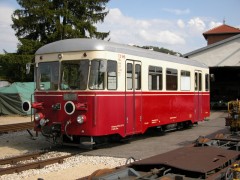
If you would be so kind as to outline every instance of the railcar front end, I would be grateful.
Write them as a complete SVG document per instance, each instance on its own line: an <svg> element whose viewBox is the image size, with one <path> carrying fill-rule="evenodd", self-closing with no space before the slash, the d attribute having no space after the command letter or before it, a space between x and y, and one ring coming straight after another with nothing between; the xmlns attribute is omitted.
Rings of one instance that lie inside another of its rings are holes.
<svg viewBox="0 0 240 180"><path fill-rule="evenodd" d="M34 108L34 113L35 131L41 131L44 136L52 138L55 142L88 145L92 145L96 143L100 143L107 140L106 135L112 135L111 138L119 138L120 136L124 136L124 124L120 123L120 119L124 119L124 94L114 91L117 87L117 62L101 58L94 58L102 55L95 52L83 52L78 54L82 54L82 58L77 57L70 59L71 54L56 54L36 56L36 66L35 70L36 86L36 90L34 94L34 102L24 102L23 109L27 112L30 108ZM90 61L87 56L94 57ZM61 58L65 55L65 59ZM107 88L109 90L103 90Z"/></svg>

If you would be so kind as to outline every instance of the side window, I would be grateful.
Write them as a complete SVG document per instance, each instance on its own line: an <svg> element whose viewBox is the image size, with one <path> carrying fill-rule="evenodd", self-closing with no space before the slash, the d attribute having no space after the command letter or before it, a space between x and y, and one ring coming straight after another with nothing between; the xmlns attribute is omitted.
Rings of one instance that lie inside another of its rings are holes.
<svg viewBox="0 0 240 180"><path fill-rule="evenodd" d="M135 88L136 90L140 90L141 88L141 65L139 64L135 64Z"/></svg>
<svg viewBox="0 0 240 180"><path fill-rule="evenodd" d="M202 73L199 73L199 91L202 91Z"/></svg>
<svg viewBox="0 0 240 180"><path fill-rule="evenodd" d="M166 71L166 89L169 90L177 90L178 87L177 86L178 82L177 69L175 69L167 68Z"/></svg>
<svg viewBox="0 0 240 180"><path fill-rule="evenodd" d="M133 88L133 78L132 69L133 71L132 64L131 63L127 63L127 90L132 90Z"/></svg>
<svg viewBox="0 0 240 180"><path fill-rule="evenodd" d="M194 82L195 86L195 91L202 91L202 73L198 72L200 73L196 72L195 73L195 84Z"/></svg>
<svg viewBox="0 0 240 180"><path fill-rule="evenodd" d="M148 80L148 84L149 90L162 90L162 67L149 66Z"/></svg>
<svg viewBox="0 0 240 180"><path fill-rule="evenodd" d="M107 89L112 90L116 90L117 88L117 63L116 61L108 60L107 63Z"/></svg>
<svg viewBox="0 0 240 180"><path fill-rule="evenodd" d="M209 78L209 74L205 74L205 90L208 91L211 89L208 87L210 87Z"/></svg>
<svg viewBox="0 0 240 180"><path fill-rule="evenodd" d="M194 80L195 78L195 84L194 82L195 89L194 87L195 91L198 91L198 74L199 73L195 72L195 76Z"/></svg>
<svg viewBox="0 0 240 180"><path fill-rule="evenodd" d="M181 90L189 91L191 88L191 81L189 80L191 80L190 76L190 72L188 71L183 71L182 69L181 74L180 82L181 80L180 84L181 83L180 87L181 85Z"/></svg>

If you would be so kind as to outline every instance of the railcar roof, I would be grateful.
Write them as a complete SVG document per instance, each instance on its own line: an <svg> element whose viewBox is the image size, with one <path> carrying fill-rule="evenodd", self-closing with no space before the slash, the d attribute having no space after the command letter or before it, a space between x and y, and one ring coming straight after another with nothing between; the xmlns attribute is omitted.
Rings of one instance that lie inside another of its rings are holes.
<svg viewBox="0 0 240 180"><path fill-rule="evenodd" d="M93 39L80 38L76 38L74 39L69 39L57 41L46 45L37 50L35 54L37 55L55 53L71 52L82 51L105 51L116 52L125 54L129 54L133 55L138 56L167 61L195 66L199 67L208 68L205 64L192 60L184 58L166 54L149 50L144 49L127 45L120 44L101 40Z"/></svg>

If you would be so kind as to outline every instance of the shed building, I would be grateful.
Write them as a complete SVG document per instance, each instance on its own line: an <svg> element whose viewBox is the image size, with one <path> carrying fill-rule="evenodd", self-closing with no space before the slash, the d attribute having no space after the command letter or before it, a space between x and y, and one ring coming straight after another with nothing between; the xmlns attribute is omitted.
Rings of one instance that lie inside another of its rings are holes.
<svg viewBox="0 0 240 180"><path fill-rule="evenodd" d="M208 31L203 33L203 35L207 41L208 46L193 51L188 53L184 54L184 57L191 59L193 59L206 64L210 69L211 77L211 102L212 108L226 108L227 102L233 100L240 99L240 29L236 28L224 24Z"/></svg>

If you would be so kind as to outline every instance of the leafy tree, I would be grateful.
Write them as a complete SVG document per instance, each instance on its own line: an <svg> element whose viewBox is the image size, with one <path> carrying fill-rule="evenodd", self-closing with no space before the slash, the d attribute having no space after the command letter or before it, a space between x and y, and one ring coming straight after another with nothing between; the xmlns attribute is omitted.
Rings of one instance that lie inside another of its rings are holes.
<svg viewBox="0 0 240 180"><path fill-rule="evenodd" d="M32 71L30 75L26 75L26 63L31 62L33 62L32 61L34 57L33 55L25 55L7 54L3 54L5 55L0 55L0 78L6 80L7 80L10 82L24 82L33 81L33 73Z"/></svg>
<svg viewBox="0 0 240 180"><path fill-rule="evenodd" d="M95 24L99 22L103 22L105 17L108 13L105 7L109 0L16 0L22 8L15 10L12 16L13 23L12 28L16 31L16 35L19 39L21 43L18 47L18 53L24 54L33 53L41 46L48 43L63 39L74 38L90 38L105 39L109 34L109 32L98 32Z"/></svg>
<svg viewBox="0 0 240 180"><path fill-rule="evenodd" d="M20 42L22 43L18 44L18 54L23 54L27 55L30 54L34 54L36 50L40 48L40 47L44 44L39 41L35 40L24 39L20 39Z"/></svg>

